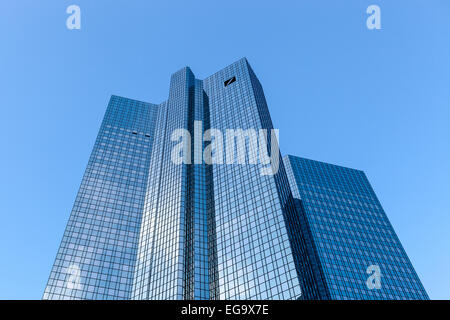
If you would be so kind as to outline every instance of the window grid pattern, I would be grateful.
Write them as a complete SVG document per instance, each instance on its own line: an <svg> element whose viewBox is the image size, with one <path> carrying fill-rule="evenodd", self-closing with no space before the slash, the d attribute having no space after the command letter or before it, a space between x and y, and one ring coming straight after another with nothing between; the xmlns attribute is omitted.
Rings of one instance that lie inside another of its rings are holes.
<svg viewBox="0 0 450 320"><path fill-rule="evenodd" d="M315 277L317 276L314 272L313 265L307 250L308 248L302 230L303 226L300 217L297 212L293 196L292 195L284 165L281 159L281 154L279 154L280 163L278 171L274 176L277 189L283 208L283 215L287 229L299 280L302 290L302 295L297 299L319 299L323 289ZM263 90L261 85L250 65L247 63L251 81L254 92L259 114L263 128L269 130L274 128L271 120ZM267 144L271 146L271 137L269 134ZM268 148L269 154L273 152Z"/></svg>
<svg viewBox="0 0 450 320"><path fill-rule="evenodd" d="M175 129L187 129L191 134L191 161L202 152L209 142L194 143L210 128L218 129L225 134L227 129L273 129L272 122L261 85L245 57L204 80L198 80L187 66L172 75L168 100L158 106L112 95L98 135L44 293L44 299L360 299L427 299L427 295L363 172L290 156L280 163L278 173L273 176L261 176L261 164L174 164L171 158L172 149L176 142L170 140ZM380 265L382 272L382 290L368 290L366 286L366 267L372 264ZM258 147L246 141L247 154L258 154ZM202 121L201 132L196 132L195 121Z"/></svg>
<svg viewBox="0 0 450 320"><path fill-rule="evenodd" d="M261 164L247 165L213 165L215 218L217 243L218 290L220 299L297 299L301 294L300 285L283 216L283 205L280 199L274 177L260 175ZM246 59L242 59L204 80L204 88L209 102L211 127L222 131L240 128L244 130L251 128L256 130L263 128L251 81ZM236 81L225 87L224 80L236 76ZM250 153L258 150L249 150ZM269 117L268 113L263 116Z"/></svg>
<svg viewBox="0 0 450 320"><path fill-rule="evenodd" d="M289 181L298 188L300 205L305 215L311 238L310 243L314 246L329 292L330 299L429 299L414 269L365 175L362 171L292 156L288 156L286 163L290 168ZM369 289L366 283L369 276L366 271L370 265L379 265L381 272L381 289Z"/></svg>
<svg viewBox="0 0 450 320"><path fill-rule="evenodd" d="M210 279L210 273L214 274L215 262L212 258L213 252L212 245L214 245L214 225L211 224L213 218L212 191L213 180L212 179L212 167L203 163L195 163L195 159L201 159L204 148L206 144L202 139L204 131L209 130L209 113L207 101L204 95L202 81L195 79L195 85L191 87L189 108L190 112L189 123L189 131L191 135L192 164L187 166L188 170L188 196L186 237L187 241L186 256L186 286L185 299L206 300L214 297L212 279ZM194 121L201 121L203 127L198 129L194 128Z"/></svg>
<svg viewBox="0 0 450 320"><path fill-rule="evenodd" d="M112 96L93 149L51 272L43 297L45 299L129 299L136 257L137 245L152 145L157 109L155 105L116 96Z"/></svg>
<svg viewBox="0 0 450 320"><path fill-rule="evenodd" d="M194 83L194 74L186 67L172 75L168 102L164 111L165 129L155 140L155 152L161 152L160 164L155 164L159 177L158 181L153 181L148 187L142 227L140 237L140 247L148 247L150 250L140 250L138 264L136 268L136 280L132 295L137 299L183 299L185 295L186 279L185 259L186 251L186 217L187 195L187 166L173 163L170 154L175 143L170 140L173 130L188 128L189 104L189 89ZM153 166L150 170L150 176L156 175ZM155 153L155 159L159 156ZM147 262L148 267L144 268ZM147 286L147 290L143 289Z"/></svg>

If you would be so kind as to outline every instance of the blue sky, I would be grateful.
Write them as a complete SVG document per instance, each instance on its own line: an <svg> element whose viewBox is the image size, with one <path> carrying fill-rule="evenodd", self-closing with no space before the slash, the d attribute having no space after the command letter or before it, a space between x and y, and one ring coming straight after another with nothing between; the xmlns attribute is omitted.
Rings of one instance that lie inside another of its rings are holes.
<svg viewBox="0 0 450 320"><path fill-rule="evenodd" d="M274 125L279 128L282 152L364 170L373 186L430 297L436 299L450 299L450 129L450 2L446 0L420 1L348 1L210 1L118 1L56 0L31 1L0 1L0 141L2 153L0 159L0 299L40 299L104 112L111 93L158 104L167 98L170 74L187 64L199 78L203 78L244 56L248 59L263 85ZM72 4L80 5L82 15L81 30L67 30L65 9ZM365 10L372 3L381 7L381 30L367 30Z"/></svg>

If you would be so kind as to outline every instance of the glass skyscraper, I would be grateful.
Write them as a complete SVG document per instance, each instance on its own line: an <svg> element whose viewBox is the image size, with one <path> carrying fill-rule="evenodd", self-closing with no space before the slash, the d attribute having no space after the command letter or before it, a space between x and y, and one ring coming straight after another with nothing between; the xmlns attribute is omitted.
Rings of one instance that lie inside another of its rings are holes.
<svg viewBox="0 0 450 320"><path fill-rule="evenodd" d="M157 106L112 95L102 123L65 231L44 294L43 299L129 299L132 285L143 209L157 114Z"/></svg>
<svg viewBox="0 0 450 320"><path fill-rule="evenodd" d="M316 275L316 280L322 283L321 299L428 299L428 296L392 227L364 172L362 171L292 156L286 156L284 160L298 213L301 218L302 229L308 248L308 254L313 264ZM380 276L378 288L371 285L369 277L376 269Z"/></svg>
<svg viewBox="0 0 450 320"><path fill-rule="evenodd" d="M261 85L245 57L203 80L197 79L187 66L172 75L168 99L158 105L112 96L83 179L44 293L44 299L267 299L427 298L426 294L391 227L386 227L387 219L383 213L369 231L349 225L344 231L362 233L375 244L366 247L357 242L337 244L327 237L328 242L314 239L316 230L309 225L306 195L302 197L290 188L301 184L302 180L296 180L296 167L288 160L286 169L277 149L273 149L275 139L269 133L265 143L254 144L248 134L243 145L248 154L248 164L217 162L210 164L203 160L203 152L220 139L214 133L232 130L272 130L273 126ZM355 251L359 258L367 250L376 248L381 258L371 263L381 265L383 289L359 295L340 291L342 287L350 288L366 274L366 269L351 273L345 269L351 256L331 255L334 250L341 250L341 246ZM250 161L251 155L262 151L271 156L280 156L280 162L273 174L261 175L264 163ZM183 142L189 152L182 151L183 163L173 161L174 146L179 142L173 134L184 129L192 138ZM385 257L394 253L378 245L373 238L374 233L395 247L395 260ZM224 153L225 158L239 156L239 147L234 145ZM344 230L343 225L333 225L331 218L329 224L333 231ZM329 271L324 266L334 264L339 272ZM331 244L324 255L318 248ZM397 271L388 277L387 271L393 268ZM222 154L220 150L213 150L214 157ZM337 214L347 214L336 206ZM399 286L404 279L409 285Z"/></svg>

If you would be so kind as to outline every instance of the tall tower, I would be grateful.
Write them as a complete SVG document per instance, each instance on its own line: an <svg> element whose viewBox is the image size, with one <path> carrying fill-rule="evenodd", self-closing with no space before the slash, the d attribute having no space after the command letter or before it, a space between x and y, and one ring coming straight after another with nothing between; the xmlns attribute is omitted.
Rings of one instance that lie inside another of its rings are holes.
<svg viewBox="0 0 450 320"><path fill-rule="evenodd" d="M219 299L301 299L301 288L313 283L308 258L303 250L304 244L298 229L298 222L284 166L281 161L276 175L261 175L262 163L241 165L218 164L212 166L214 182L214 206L217 252ZM245 58L204 79L204 90L208 99L211 127L225 132L229 129L273 129L272 123L262 88L252 69ZM316 286L304 291L306 298L316 297ZM256 151L251 150L252 146L248 143L249 154ZM279 153L278 149L268 152Z"/></svg>
<svg viewBox="0 0 450 320"><path fill-rule="evenodd" d="M133 299L209 299L214 297L213 283L214 273L214 231L212 199L212 179L210 166L202 163L181 164L173 163L171 155L175 143L171 138L173 133L179 130L186 130L194 135L194 120L203 121L208 124L207 108L201 81L196 79L187 66L171 76L169 99L160 106L158 117L157 130L150 169L150 175L143 215L133 292ZM194 160L194 152L203 152L192 147L192 154L188 157ZM197 134L201 137L203 133L201 128Z"/></svg>
<svg viewBox="0 0 450 320"><path fill-rule="evenodd" d="M134 272L140 227L145 195L158 106L112 95L109 103L85 172L44 293L43 299L131 299L130 294Z"/></svg>
<svg viewBox="0 0 450 320"><path fill-rule="evenodd" d="M132 295L134 299L297 299L301 297L301 286L305 278L310 277L306 252L302 251L302 238L297 232L296 213L283 164L274 175L260 175L261 164L207 164L201 159L206 144L203 137L210 128L224 133L228 130L273 129L262 89L246 59L242 59L202 81L195 78L189 67L172 74L169 98L159 109L155 139L139 243L135 277ZM192 138L189 142L191 151L189 164L176 164L171 157L174 144L172 133L180 129L186 129ZM247 139L244 146L250 154L251 143Z"/></svg>
<svg viewBox="0 0 450 320"><path fill-rule="evenodd" d="M339 210L325 220L327 231L355 232L359 241L372 240L375 235L393 245L387 249L382 247L377 255L388 280L383 295L355 295L338 288L344 285L353 290L356 278L345 278L350 272L343 257L336 260L333 251L341 248L329 241L321 240L320 223L316 222L318 230L313 228L314 215L308 208L309 193L301 194L303 179L321 181L323 173L319 171L299 177L290 157L283 163L262 87L247 60L243 58L203 80L196 79L188 66L171 75L168 99L158 105L112 96L103 121L44 293L43 299L287 299L405 298L421 298L426 296L420 283L392 229L386 226L387 220L374 194L369 193L370 185L359 178L346 181L346 186L324 186L345 193L351 187L359 201L370 199L370 208L378 208L377 229L343 229L346 220L332 219L350 214ZM339 244L360 257L373 247L354 242ZM365 203L351 210L369 210ZM395 263L384 257L391 253ZM334 234L326 235L323 239L334 239ZM263 155L270 159L270 163L262 161ZM336 264L336 269L327 269L330 264Z"/></svg>
<svg viewBox="0 0 450 320"><path fill-rule="evenodd" d="M323 289L320 293L322 299L340 300L355 299L361 300L372 299L428 299L428 296L368 180L363 171L343 167L293 156L286 156L284 160L301 223L308 252L318 284Z"/></svg>

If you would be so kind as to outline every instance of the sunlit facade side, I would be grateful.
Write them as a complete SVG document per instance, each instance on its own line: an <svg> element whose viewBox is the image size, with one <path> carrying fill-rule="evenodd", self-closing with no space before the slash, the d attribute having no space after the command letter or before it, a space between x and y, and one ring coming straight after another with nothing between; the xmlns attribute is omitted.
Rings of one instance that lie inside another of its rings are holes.
<svg viewBox="0 0 450 320"><path fill-rule="evenodd" d="M151 104L112 95L109 103L86 169L44 293L43 299L130 299L131 288L133 279L141 220L146 188L158 106Z"/></svg>
<svg viewBox="0 0 450 320"><path fill-rule="evenodd" d="M157 130L150 169L150 177L143 215L135 277L132 295L133 299L209 299L214 297L213 280L210 280L210 273L214 274L213 245L214 241L211 188L213 183L210 166L203 164L177 164L172 161L171 155L175 142L170 139L174 130L183 129L193 133L195 120L202 121L207 125L209 120L202 87L202 81L196 79L190 69L186 67L172 75L168 100L161 105L157 122ZM190 158L194 159L196 152L203 152L192 147ZM200 137L204 134L201 128Z"/></svg>

